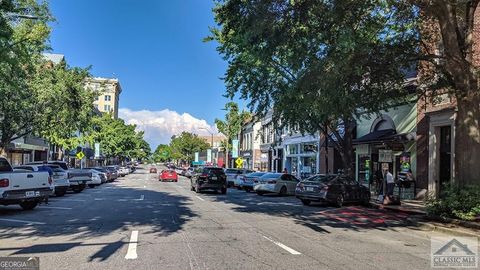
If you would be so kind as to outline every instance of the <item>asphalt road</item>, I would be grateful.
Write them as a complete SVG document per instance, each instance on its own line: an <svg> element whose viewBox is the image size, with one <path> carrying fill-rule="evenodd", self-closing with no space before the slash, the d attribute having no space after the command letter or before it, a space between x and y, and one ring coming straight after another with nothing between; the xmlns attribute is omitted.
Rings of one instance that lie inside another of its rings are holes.
<svg viewBox="0 0 480 270"><path fill-rule="evenodd" d="M357 206L347 206L340 209L324 206L304 206L294 197L263 196L230 189L226 195L207 193L197 194L191 191L188 179L181 177L178 183L160 183L157 176L140 169L135 173L111 183L60 198L52 198L49 205L42 205L32 211L23 211L17 206L0 207L0 256L39 256L42 269L256 269L430 269L430 233L405 224L405 215Z"/></svg>

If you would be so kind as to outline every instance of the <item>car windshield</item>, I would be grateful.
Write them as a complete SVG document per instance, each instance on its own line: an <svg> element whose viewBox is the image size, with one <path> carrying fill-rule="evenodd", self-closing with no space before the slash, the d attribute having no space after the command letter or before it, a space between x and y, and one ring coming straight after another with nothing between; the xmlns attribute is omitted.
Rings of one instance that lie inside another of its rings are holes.
<svg viewBox="0 0 480 270"><path fill-rule="evenodd" d="M267 173L261 172L256 172L248 174L245 176L250 177L260 177L266 174Z"/></svg>
<svg viewBox="0 0 480 270"><path fill-rule="evenodd" d="M275 179L279 178L284 174L280 173L268 173L260 177L260 179Z"/></svg>
<svg viewBox="0 0 480 270"><path fill-rule="evenodd" d="M225 172L227 174L237 174L241 173L241 171L236 169L226 169Z"/></svg>
<svg viewBox="0 0 480 270"><path fill-rule="evenodd" d="M324 175L315 175L309 178L305 179L305 181L313 182L328 183L336 177L334 176L328 175L330 176Z"/></svg>

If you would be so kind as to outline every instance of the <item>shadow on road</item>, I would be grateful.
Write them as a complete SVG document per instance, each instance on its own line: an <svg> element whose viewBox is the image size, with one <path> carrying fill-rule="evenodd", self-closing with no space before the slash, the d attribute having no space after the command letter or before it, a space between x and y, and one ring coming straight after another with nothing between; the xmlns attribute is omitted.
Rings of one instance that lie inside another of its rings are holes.
<svg viewBox="0 0 480 270"><path fill-rule="evenodd" d="M34 245L27 247L7 247L0 245L0 251L13 251L12 255L57 252L65 251L81 246L98 245L103 247L90 257L90 260L105 260L123 246L127 244L132 230L138 230L143 234L149 234L155 236L167 236L181 230L186 222L196 216L189 207L192 202L189 197L166 192L123 186L104 185L93 189L88 189L80 194L73 194L58 198L53 198L48 206L41 206L31 211L23 211L18 206L0 207L0 242L10 239L31 241L36 238L61 236L61 243ZM33 224L27 224L8 222L8 220L27 220ZM106 242L102 244L89 244L89 240ZM47 207L64 207L71 210L51 209ZM114 238L104 239L112 234Z"/></svg>
<svg viewBox="0 0 480 270"><path fill-rule="evenodd" d="M275 195L268 195L260 196L254 193L248 193L235 190L229 190L228 196L210 192L203 194L217 201L227 204L234 211L249 213L257 213L271 216L291 218L295 223L309 228L320 233L330 233L329 228L337 228L356 231L372 229L385 231L386 230L397 230L397 228L407 227L413 229L416 227L415 223L407 220L409 215L405 213L400 213L354 205L347 205L341 208L337 208L326 205L318 204L313 204L310 206L305 206L297 199L294 196L282 197Z"/></svg>

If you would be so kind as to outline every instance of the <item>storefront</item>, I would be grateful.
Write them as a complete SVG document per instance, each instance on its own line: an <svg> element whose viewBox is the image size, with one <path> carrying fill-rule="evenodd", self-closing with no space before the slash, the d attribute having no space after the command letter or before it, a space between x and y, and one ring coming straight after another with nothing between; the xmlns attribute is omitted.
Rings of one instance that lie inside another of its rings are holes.
<svg viewBox="0 0 480 270"><path fill-rule="evenodd" d="M399 195L401 199L414 199L416 195L415 181L405 182L407 173L415 180L416 170L416 106L412 104L396 108L382 114L369 120L358 123L357 131L361 135L353 141L356 152L356 180L365 186L369 186L373 196L383 193L384 189L383 175L386 170L390 171L396 180L397 185L394 194ZM368 126L368 132L364 132Z"/></svg>
<svg viewBox="0 0 480 270"><path fill-rule="evenodd" d="M251 170L253 170L254 166L253 161L253 154L251 150L248 150L244 151L240 151L240 157L242 158L243 162L243 168Z"/></svg>
<svg viewBox="0 0 480 270"><path fill-rule="evenodd" d="M15 140L7 147L7 158L13 166L25 164L30 162L47 160L49 146L44 140L33 137L26 136Z"/></svg>
<svg viewBox="0 0 480 270"><path fill-rule="evenodd" d="M319 159L318 142L318 138L315 136L298 136L294 137L290 137L285 139L283 144L284 146L285 157L284 159L285 167L288 171L290 173L300 178L305 178L314 174L318 173Z"/></svg>

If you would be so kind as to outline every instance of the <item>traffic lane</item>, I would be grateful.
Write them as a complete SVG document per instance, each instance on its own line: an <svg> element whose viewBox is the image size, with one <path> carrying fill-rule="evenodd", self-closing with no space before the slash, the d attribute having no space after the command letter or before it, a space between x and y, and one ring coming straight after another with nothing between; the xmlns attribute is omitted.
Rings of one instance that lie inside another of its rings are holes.
<svg viewBox="0 0 480 270"><path fill-rule="evenodd" d="M377 262L407 260L413 269L421 269L428 266L429 254L429 240L416 227L404 222L405 215L388 212L356 206L348 206L341 209L321 206L305 207L293 197L279 197L261 196L229 190L229 196L219 196L215 194L206 194L202 196L205 200L213 202L220 202L219 207L243 214L242 220L254 224L260 229L269 228L266 232L295 249L301 251L313 258L317 258L322 253L321 260L326 266L333 266L340 261L346 264L343 268L349 268L359 264L372 269ZM377 254L374 261L370 260L368 255ZM411 234L416 231L422 234ZM360 248L356 243L361 243Z"/></svg>
<svg viewBox="0 0 480 270"><path fill-rule="evenodd" d="M126 260L121 256L128 251L125 243L128 239L128 234L133 230L138 230L142 239L141 233L145 232L157 235L167 236L180 229L185 220L191 213L183 206L182 200L188 199L168 193L151 190L143 190L127 188L129 186L136 186L144 180L148 182L148 179L131 179L109 195L117 197L122 193L140 192L145 196L143 200L118 202L106 199L102 207L90 209L91 214L77 214L73 217L80 220L71 226L64 226L62 220L55 220L60 223L48 224L51 228L47 230L44 226L31 226L25 227L21 235L17 233L16 237L11 234L19 229L17 228L2 232L0 236L8 239L2 241L1 255L7 255L14 254L19 251L23 254L38 255L40 249L52 252L59 252L54 256L79 264L88 263L92 259L98 258L101 262L106 261ZM99 220L89 220L92 215L104 215ZM173 223L172 216L178 217ZM83 222L86 218L90 222ZM4 244L10 248L3 248Z"/></svg>

